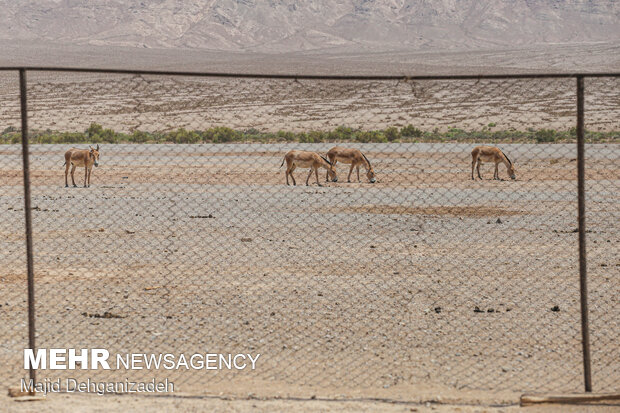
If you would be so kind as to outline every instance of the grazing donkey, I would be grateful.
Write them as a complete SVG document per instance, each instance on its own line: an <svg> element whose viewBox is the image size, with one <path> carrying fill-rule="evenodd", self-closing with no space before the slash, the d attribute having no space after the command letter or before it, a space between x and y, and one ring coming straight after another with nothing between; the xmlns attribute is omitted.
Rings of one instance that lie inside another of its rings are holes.
<svg viewBox="0 0 620 413"><path fill-rule="evenodd" d="M481 180L480 169L480 165L482 161L487 162L493 162L495 165L494 175L493 180L499 180L498 165L501 162L505 164L507 172L511 179L516 179L515 171L512 163L508 157L497 147L483 146L478 146L473 149L471 153L472 157L472 172L471 176L472 180L475 180L474 175L474 168L476 168L478 176Z"/></svg>
<svg viewBox="0 0 620 413"><path fill-rule="evenodd" d="M348 176L347 181L351 182L350 180L353 169L356 168L358 182L360 182L360 176L359 172L361 164L365 167L367 172L366 175L370 183L374 183L376 182L374 170L369 161L366 157L360 150L340 147L333 147L327 154L328 157L331 163L335 166L337 162L340 162L351 165ZM327 182L327 175L326 180Z"/></svg>
<svg viewBox="0 0 620 413"><path fill-rule="evenodd" d="M98 144L95 150L90 145L88 150L82 149L72 148L65 153L65 187L68 187L68 176L70 165L71 167L71 175L73 186L77 187L74 178L74 172L77 166L84 167L85 171L84 187L90 186L90 181L92 166L98 167L100 155L99 146Z"/></svg>
<svg viewBox="0 0 620 413"><path fill-rule="evenodd" d="M332 179L332 182L337 182L337 177L332 163L322 156L315 152L294 150L290 150L285 156L280 168L284 165L285 161L287 163L286 176L287 185L290 185L288 177L292 177L293 185L297 185L292 172L298 167L310 167L310 170L306 180L306 186L309 186L309 179L313 171L315 172L317 185L322 186L319 182L318 173L318 168L322 167L326 169L328 174Z"/></svg>

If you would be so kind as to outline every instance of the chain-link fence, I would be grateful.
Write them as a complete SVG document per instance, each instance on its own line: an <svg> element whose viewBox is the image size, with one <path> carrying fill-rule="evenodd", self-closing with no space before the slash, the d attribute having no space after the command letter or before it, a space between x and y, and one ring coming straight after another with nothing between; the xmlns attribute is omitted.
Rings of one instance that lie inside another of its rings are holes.
<svg viewBox="0 0 620 413"><path fill-rule="evenodd" d="M135 73L29 71L27 84L36 328L36 348L106 348L112 355L132 353L187 355L200 353L260 355L255 369L186 369L38 370L38 379L72 378L105 381L167 379L175 384L175 391L235 395L414 398L419 393L440 391L455 398L472 391L488 391L492 400L525 391L582 391L584 371L581 334L577 204L577 98L575 77L449 79L233 77L154 75ZM620 78L612 76L585 78L587 243L593 390L617 392L620 379L619 351L620 135ZM23 369L23 349L28 346L28 318L19 75L7 70L1 78L0 213L1 362L3 379L16 383L29 372ZM90 188L83 184L91 167Z"/></svg>

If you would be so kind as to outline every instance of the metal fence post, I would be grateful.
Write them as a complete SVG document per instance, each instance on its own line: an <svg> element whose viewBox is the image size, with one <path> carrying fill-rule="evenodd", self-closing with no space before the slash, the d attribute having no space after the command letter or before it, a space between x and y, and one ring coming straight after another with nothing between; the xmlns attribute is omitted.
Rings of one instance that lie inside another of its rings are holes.
<svg viewBox="0 0 620 413"><path fill-rule="evenodd" d="M21 115L21 127L24 187L25 215L26 246L27 252L27 273L28 295L28 320L29 348L35 351L35 307L34 284L33 254L32 243L31 197L30 184L28 132L27 94L26 73L25 69L19 69L20 89ZM36 371L31 364L29 376L32 381L36 380Z"/></svg>
<svg viewBox="0 0 620 413"><path fill-rule="evenodd" d="M588 308L587 280L586 253L585 205L585 168L584 127L584 76L577 76L577 151L578 195L578 222L579 244L579 264L580 286L581 318L582 341L584 372L585 392L592 392L591 371L590 344L589 333Z"/></svg>

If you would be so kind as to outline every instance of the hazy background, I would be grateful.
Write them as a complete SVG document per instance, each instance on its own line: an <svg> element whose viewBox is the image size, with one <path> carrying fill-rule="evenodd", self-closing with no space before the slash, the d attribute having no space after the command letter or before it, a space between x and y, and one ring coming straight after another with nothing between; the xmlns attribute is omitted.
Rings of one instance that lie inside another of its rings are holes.
<svg viewBox="0 0 620 413"><path fill-rule="evenodd" d="M617 70L620 66L620 2L613 0L515 0L511 1L489 0L408 0L274 1L232 0L191 1L169 0L142 1L136 0L0 0L0 65L94 66L98 67L293 73L365 73L420 74L545 71L588 71Z"/></svg>

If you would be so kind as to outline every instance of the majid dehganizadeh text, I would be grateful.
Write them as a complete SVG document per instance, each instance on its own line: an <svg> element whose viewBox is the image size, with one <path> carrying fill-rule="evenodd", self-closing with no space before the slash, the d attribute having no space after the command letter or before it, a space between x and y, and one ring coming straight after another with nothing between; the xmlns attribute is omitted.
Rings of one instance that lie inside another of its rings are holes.
<svg viewBox="0 0 620 413"><path fill-rule="evenodd" d="M91 349L52 349L24 349L24 369L51 370L184 370L255 370L260 354L239 353L235 354L209 353L195 353L188 355L181 353L133 353L117 354L111 358L109 351L101 348ZM96 382L89 379L81 381L74 378L56 379L46 378L40 381L21 379L21 390L25 392L47 393L64 391L71 392L85 392L101 394L110 393L157 392L174 392L174 383L166 379L159 381L153 379L149 381L135 382L127 380L108 382Z"/></svg>

